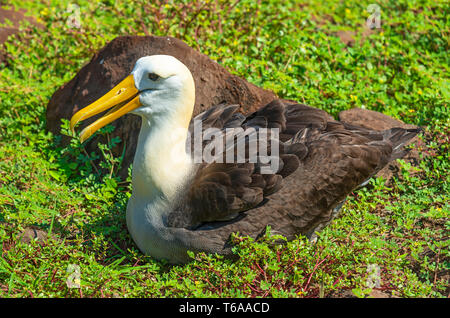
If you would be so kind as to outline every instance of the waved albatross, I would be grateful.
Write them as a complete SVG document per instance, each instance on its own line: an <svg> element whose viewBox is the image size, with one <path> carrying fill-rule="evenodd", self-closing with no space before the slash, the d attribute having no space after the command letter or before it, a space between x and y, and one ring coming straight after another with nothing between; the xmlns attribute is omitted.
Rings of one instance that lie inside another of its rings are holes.
<svg viewBox="0 0 450 318"><path fill-rule="evenodd" d="M301 104L286 104L276 99L248 116L238 113L239 105L217 105L192 119L195 97L195 85L191 74L187 67L174 57L166 55L154 55L140 58L129 76L98 100L77 112L71 119L71 130L79 122L109 109L105 115L81 131L80 138L82 143L97 130L126 113L131 113L141 116L142 122L132 169L132 194L127 205L126 218L128 230L137 246L145 254L174 263L183 263L189 261L187 250L231 255L230 234L234 232L255 237L262 235L268 225L274 233L283 235L289 240L300 234L310 236L330 222L349 193L366 182L390 161L401 157L406 153L402 146L418 133L419 129L395 128L383 131L375 131L338 122L324 111ZM209 148L214 160L196 160L195 153ZM264 131L267 140L257 139L257 148L252 137ZM196 143L197 137L190 137L199 128L203 139ZM238 156L240 146L244 146L244 155ZM208 140L205 136L207 131L213 132ZM267 157L272 160L269 168Z"/></svg>

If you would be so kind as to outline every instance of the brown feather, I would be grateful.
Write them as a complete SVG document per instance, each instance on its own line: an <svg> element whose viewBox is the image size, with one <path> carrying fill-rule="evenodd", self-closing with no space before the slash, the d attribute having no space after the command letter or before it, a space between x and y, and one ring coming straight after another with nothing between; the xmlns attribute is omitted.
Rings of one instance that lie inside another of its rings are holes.
<svg viewBox="0 0 450 318"><path fill-rule="evenodd" d="M220 129L231 128L280 128L279 154L280 168L275 174L260 174L260 163L221 163L199 164L190 184L180 196L179 204L167 221L169 226L196 230L186 232L186 240L195 240L199 250L227 254L231 253L230 246L227 242L229 235L233 232L256 237L265 231L266 226L270 225L273 232L281 234L291 239L300 234L311 235L316 229L320 229L336 215L336 210L350 193L386 165L389 161L400 157L404 154L403 145L420 131L397 128L381 132L341 123L335 120L326 112L301 104L286 105L278 99L246 117L237 113L238 105L219 105L196 117L204 122L204 128L215 127ZM248 139L245 146L248 152Z"/></svg>

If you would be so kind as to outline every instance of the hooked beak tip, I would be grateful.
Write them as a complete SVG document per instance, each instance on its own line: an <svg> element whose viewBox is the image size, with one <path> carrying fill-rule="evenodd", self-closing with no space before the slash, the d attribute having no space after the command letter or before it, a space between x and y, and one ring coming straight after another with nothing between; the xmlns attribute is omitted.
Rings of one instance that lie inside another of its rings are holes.
<svg viewBox="0 0 450 318"><path fill-rule="evenodd" d="M108 113L90 125L83 129L80 135L80 139L81 143L88 139L94 132L128 112L136 108L140 107L139 92L135 86L133 73L131 74L103 96L91 104L76 112L72 117L70 121L70 129L74 135L75 133L75 126L80 122L106 110L112 108Z"/></svg>

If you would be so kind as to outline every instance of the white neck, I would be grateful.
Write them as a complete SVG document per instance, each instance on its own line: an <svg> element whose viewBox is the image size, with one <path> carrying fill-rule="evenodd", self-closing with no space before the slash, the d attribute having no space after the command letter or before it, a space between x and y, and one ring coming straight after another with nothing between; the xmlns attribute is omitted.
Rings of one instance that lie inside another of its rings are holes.
<svg viewBox="0 0 450 318"><path fill-rule="evenodd" d="M192 169L192 162L190 156L186 152L186 147L187 129L175 121L159 119L150 121L144 116L142 116L142 123L133 164L132 181L134 197L139 197L140 201L144 200L148 203L157 200L164 200L170 202L175 199L178 191L183 187L186 180Z"/></svg>
<svg viewBox="0 0 450 318"><path fill-rule="evenodd" d="M164 120L160 118L154 118L150 121L142 115L142 123L133 164L132 181L132 195L128 201L126 217L129 231L133 239L141 250L146 254L161 258L167 258L167 250L172 250L174 237L166 226L167 216L174 208L173 204L177 201L178 191L185 188L185 182L189 182L193 165L190 157L186 152L185 146L188 129L174 124L176 120Z"/></svg>

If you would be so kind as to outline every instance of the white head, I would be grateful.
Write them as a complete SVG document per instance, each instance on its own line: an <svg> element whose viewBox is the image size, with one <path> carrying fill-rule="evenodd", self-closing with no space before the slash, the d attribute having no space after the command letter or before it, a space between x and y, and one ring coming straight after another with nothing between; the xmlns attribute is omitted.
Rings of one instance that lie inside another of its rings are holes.
<svg viewBox="0 0 450 318"><path fill-rule="evenodd" d="M140 58L136 63L134 68L131 73L134 78L135 85L139 92L139 98L142 106L132 111L134 113L142 116L154 123L158 122L162 119L166 119L175 120L181 123L189 123L191 118L195 99L195 90L194 81L188 68L176 58L166 55L155 55Z"/></svg>
<svg viewBox="0 0 450 318"><path fill-rule="evenodd" d="M108 113L84 129L80 135L81 141L85 140L97 130L127 113L133 113L141 116L152 125L157 125L168 121L179 127L187 128L191 119L195 101L195 87L193 78L188 68L176 58L166 55L154 55L140 58L136 63L131 74L102 97L93 103L77 112L71 119L71 126L72 130L77 123L108 109L112 108Z"/></svg>

